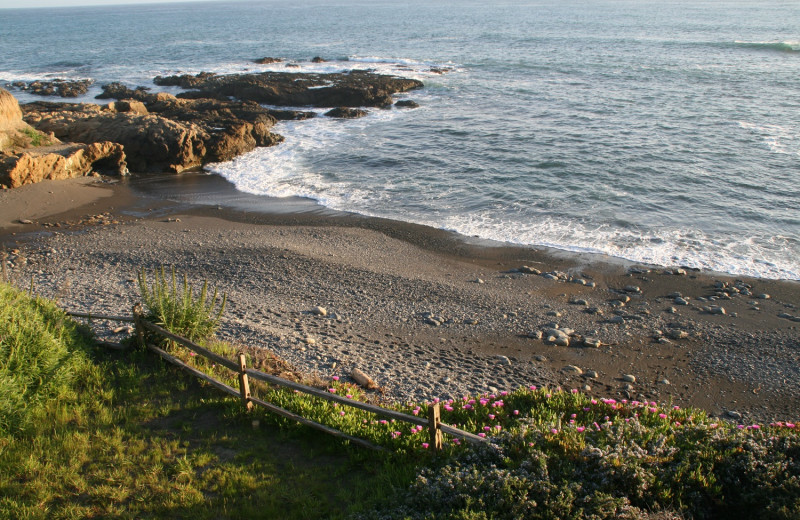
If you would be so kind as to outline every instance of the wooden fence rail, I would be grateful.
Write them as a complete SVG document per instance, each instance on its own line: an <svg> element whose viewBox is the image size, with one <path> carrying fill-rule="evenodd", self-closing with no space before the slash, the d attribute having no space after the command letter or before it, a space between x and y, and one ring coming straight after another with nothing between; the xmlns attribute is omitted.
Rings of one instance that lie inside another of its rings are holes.
<svg viewBox="0 0 800 520"><path fill-rule="evenodd" d="M246 367L244 354L239 354L237 362L226 358L144 319L140 304L134 308L132 319L127 317L94 315L86 313L68 312L68 315L86 318L130 322L134 323L139 343L156 353L164 359L228 394L239 397L248 410L257 405L286 418L335 436L346 439L355 444L374 450L385 450L385 448L372 444L368 441L348 434L306 418L250 395L249 384L250 377L261 381L307 394L343 405L363 410L398 421L429 428L430 446L437 450L442 448L442 433L476 444L489 442L485 438L442 423L440 417L440 408L438 403L430 406L427 418L410 415L345 397L332 392L323 390L268 374ZM237 390L192 367L161 349L153 345L146 344L144 334L145 330L168 339L189 349L195 353L237 373L239 377L240 388Z"/></svg>

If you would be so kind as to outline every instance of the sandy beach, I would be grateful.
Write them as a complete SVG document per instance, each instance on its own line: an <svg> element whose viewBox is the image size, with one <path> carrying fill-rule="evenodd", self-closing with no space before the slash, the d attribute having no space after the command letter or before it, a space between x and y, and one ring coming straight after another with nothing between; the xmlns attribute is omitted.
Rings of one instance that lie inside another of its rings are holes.
<svg viewBox="0 0 800 520"><path fill-rule="evenodd" d="M346 376L354 366L372 375L389 398L399 400L447 398L534 384L576 388L596 396L698 406L711 414L739 422L800 419L800 285L796 282L738 278L719 274L632 264L605 257L484 243L439 230L397 222L321 211L299 201L285 201L268 212L255 211L255 201L228 188L208 194L212 179L190 181L199 184L183 190L97 178L50 181L0 193L0 237L8 253L8 277L23 287L33 283L38 293L57 299L65 309L102 313L127 313L137 300L136 271L172 266L198 284L206 279L228 295L229 304L219 336L235 343L268 348L303 372Z"/></svg>

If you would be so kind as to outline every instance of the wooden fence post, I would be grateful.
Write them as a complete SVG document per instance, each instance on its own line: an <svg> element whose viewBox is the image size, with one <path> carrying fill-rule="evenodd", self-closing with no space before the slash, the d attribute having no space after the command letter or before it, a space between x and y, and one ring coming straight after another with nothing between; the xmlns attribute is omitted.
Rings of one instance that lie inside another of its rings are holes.
<svg viewBox="0 0 800 520"><path fill-rule="evenodd" d="M240 393L242 401L245 405L248 411L252 410L254 405L250 399L251 395L249 385L248 377L246 373L246 358L244 353L239 353L238 357L239 365L239 373Z"/></svg>
<svg viewBox="0 0 800 520"><path fill-rule="evenodd" d="M134 326L138 344L142 347L145 347L144 329L142 326L141 322L143 314L143 311L141 303L134 304L133 310Z"/></svg>
<svg viewBox="0 0 800 520"><path fill-rule="evenodd" d="M429 408L428 418L429 420L429 431L430 439L429 443L432 448L436 450L441 450L443 447L443 441L442 432L440 428L441 421L440 408L439 403L434 403Z"/></svg>

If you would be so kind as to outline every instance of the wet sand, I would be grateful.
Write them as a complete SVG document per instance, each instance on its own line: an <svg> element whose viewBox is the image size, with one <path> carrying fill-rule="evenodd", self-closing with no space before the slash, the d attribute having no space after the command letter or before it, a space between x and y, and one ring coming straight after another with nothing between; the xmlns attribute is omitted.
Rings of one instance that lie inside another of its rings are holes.
<svg viewBox="0 0 800 520"><path fill-rule="evenodd" d="M356 365L377 380L389 398L401 400L443 398L533 384L577 388L597 396L691 405L738 422L800 419L800 283L740 278L720 274L637 265L611 258L483 242L421 226L325 211L303 200L271 201L240 194L217 177L190 176L108 184L89 179L47 182L25 189L0 192L0 239L10 254L9 276L25 287L33 280L38 293L57 298L66 309L126 314L137 298L135 271L166 265L198 282L207 279L229 295L229 306L219 335L231 341L270 349L304 372L346 376ZM556 329L567 335L569 346L554 345ZM326 309L325 317L312 312L317 305ZM563 370L569 366L580 368L583 374ZM675 303L678 292L687 305ZM542 276L559 272L561 279Z"/></svg>

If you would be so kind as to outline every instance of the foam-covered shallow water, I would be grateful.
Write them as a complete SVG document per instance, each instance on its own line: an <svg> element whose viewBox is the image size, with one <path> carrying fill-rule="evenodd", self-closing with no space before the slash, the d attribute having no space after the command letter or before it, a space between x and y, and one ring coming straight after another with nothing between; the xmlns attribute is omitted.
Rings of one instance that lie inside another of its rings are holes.
<svg viewBox="0 0 800 520"><path fill-rule="evenodd" d="M681 265L756 277L800 279L800 41L800 7L779 1L661 2L595 1L574 5L527 2L493 4L412 0L406 4L355 2L312 3L249 2L180 4L46 10L4 10L0 19L1 81L89 77L97 82L81 101L92 101L103 83L115 81L154 88L153 76L204 71L227 73L270 71L325 72L365 69L421 79L426 88L402 95L420 103L418 110L372 109L366 118L355 120L314 119L279 123L275 130L286 137L285 142L208 168L248 194L310 199L327 208L424 224L490 240L604 254L659 265ZM284 58L283 63L256 65L252 60L266 56ZM39 99L24 92L14 92L23 101ZM312 64L314 55L329 61Z"/></svg>

